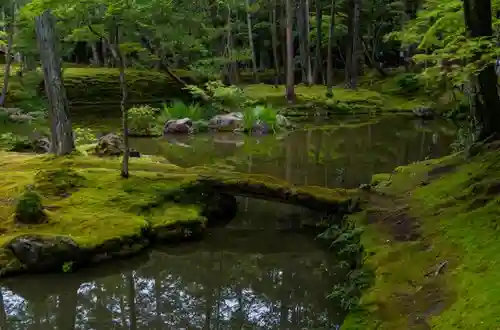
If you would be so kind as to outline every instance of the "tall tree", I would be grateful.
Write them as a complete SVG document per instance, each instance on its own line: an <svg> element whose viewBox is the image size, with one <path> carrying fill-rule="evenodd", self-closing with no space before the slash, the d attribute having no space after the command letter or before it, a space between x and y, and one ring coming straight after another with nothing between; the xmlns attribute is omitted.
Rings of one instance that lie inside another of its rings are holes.
<svg viewBox="0 0 500 330"><path fill-rule="evenodd" d="M323 22L322 13L322 0L316 0L315 4L316 8L316 39L315 54L314 79L315 84L322 84L323 80L322 68L323 64L321 52L322 48L322 20Z"/></svg>
<svg viewBox="0 0 500 330"><path fill-rule="evenodd" d="M49 117L51 128L52 137L51 146L51 151L57 155L63 155L71 153L74 149L74 143L71 120L70 120L68 103L62 77L61 56L58 47L58 39L55 28L55 18L49 8L40 15L35 18L35 28L44 78L45 91L48 99L49 107Z"/></svg>
<svg viewBox="0 0 500 330"><path fill-rule="evenodd" d="M335 26L336 4L335 0L331 0L330 19L329 27L328 44L327 68L327 91L326 96L331 98L333 95L333 50Z"/></svg>
<svg viewBox="0 0 500 330"><path fill-rule="evenodd" d="M3 84L0 97L0 106L4 105L7 95L10 75L13 58L12 50L13 44L15 13L15 3L13 2L5 6L4 5L5 28L7 36L7 42L5 54L5 66Z"/></svg>
<svg viewBox="0 0 500 330"><path fill-rule="evenodd" d="M286 48L287 52L286 57L287 68L286 73L286 97L289 102L295 102L294 77L294 61L293 28L293 11L292 0L286 0Z"/></svg>
<svg viewBox="0 0 500 330"><path fill-rule="evenodd" d="M483 140L490 138L500 139L500 102L498 94L497 79L493 62L488 64L480 70L472 79L474 103L472 108L474 117L477 123L477 140ZM491 7L491 0L464 0L463 5L467 36L470 38L489 38L493 37ZM480 60L483 49L479 48L476 52L475 59Z"/></svg>
<svg viewBox="0 0 500 330"><path fill-rule="evenodd" d="M251 51L252 63L253 72L256 84L257 83L259 83L258 71L257 66L256 51L254 45L253 33L252 26L252 22L251 11L250 0L245 0L246 8L247 14L246 12L247 23L248 35L250 51Z"/></svg>

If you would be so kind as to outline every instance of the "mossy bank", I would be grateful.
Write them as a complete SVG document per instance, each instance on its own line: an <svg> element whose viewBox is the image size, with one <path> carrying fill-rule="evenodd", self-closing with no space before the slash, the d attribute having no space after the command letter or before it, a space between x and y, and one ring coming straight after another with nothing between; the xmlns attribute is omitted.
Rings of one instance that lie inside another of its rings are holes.
<svg viewBox="0 0 500 330"><path fill-rule="evenodd" d="M52 156L12 153L0 153L0 233L0 276L24 272L69 271L87 264L134 254L157 242L172 243L202 238L208 226L228 223L235 215L237 210L235 195L246 195L297 204L313 209L334 213L350 212L352 204L350 192L332 190L316 187L294 187L271 177L220 171L207 167L184 169L173 165L160 163L147 157L132 160L130 165L131 177L125 180L119 177L120 160L78 155L57 158ZM16 210L27 190L41 195L45 218L39 223L27 224L18 222Z"/></svg>
<svg viewBox="0 0 500 330"><path fill-rule="evenodd" d="M376 270L376 283L363 295L361 308L349 316L341 329L496 329L500 323L498 308L500 304L500 286L498 281L500 272L500 251L498 221L500 213L499 201L500 151L498 144L489 144L477 156L467 159L461 153L442 158L414 164L396 169L393 173L373 176L373 192L367 194L363 212L352 216L364 227L363 244L369 253L368 264Z"/></svg>

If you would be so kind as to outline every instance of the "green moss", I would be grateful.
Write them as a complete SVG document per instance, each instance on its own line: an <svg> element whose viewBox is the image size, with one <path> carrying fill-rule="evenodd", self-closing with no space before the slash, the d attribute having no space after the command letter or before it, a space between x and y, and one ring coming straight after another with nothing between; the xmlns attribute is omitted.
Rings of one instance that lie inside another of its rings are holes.
<svg viewBox="0 0 500 330"><path fill-rule="evenodd" d="M201 215L203 207L198 197L200 192L207 193L207 189L217 189L222 192L245 195L297 204L312 208L338 208L347 211L351 201L350 192L343 190L336 191L318 187L303 188L291 186L280 180L271 177L230 172L207 167L185 169L172 165L155 162L154 158L131 158L130 165L131 178L119 178L120 158L100 158L75 154L64 157L11 153L0 153L0 214L0 247L21 235L69 236L81 248L86 250L114 248L113 255L122 255L139 251L135 246L137 241L142 242L150 234L161 239L173 239L198 237L203 233L207 219ZM18 226L14 220L15 204L28 185L33 185L41 193L47 219L43 224ZM123 242L122 247L115 242Z"/></svg>
<svg viewBox="0 0 500 330"><path fill-rule="evenodd" d="M419 223L421 237L415 241L395 241L390 229L396 223L388 221L374 222L369 210L356 215L357 223L366 225L363 243L371 255L367 262L377 270L376 284L363 295L363 311L349 315L343 329L360 329L359 324L366 324L365 329L408 329L408 320L427 313L427 322L435 329L465 329L469 328L494 329L500 322L497 307L500 303L500 287L498 279L500 247L497 220L500 216L498 180L500 173L500 154L495 150L486 151L466 162L460 154L399 168L390 179L391 184L376 186L388 195L393 204L382 205L386 213L394 211L394 205L405 208L407 214ZM380 198L372 198L368 207L381 207Z"/></svg>
<svg viewBox="0 0 500 330"><path fill-rule="evenodd" d="M69 102L73 105L96 104L100 103L119 104L121 97L121 91L119 81L119 72L117 68L99 68L81 67L79 68L65 68L63 74L64 83ZM163 73L151 71L130 69L126 71L126 76L128 91L128 102L134 103L157 102L174 99L192 100L189 93L176 81ZM42 72L39 70L30 74L23 79L23 84L15 75L15 70L12 70L12 78L7 99L9 106L16 105L26 110L44 108L45 104L40 95L44 89ZM187 83L196 83L197 77L187 71L179 70L174 70L174 73ZM111 108L115 111L119 111L119 108ZM3 67L0 71L3 74Z"/></svg>
<svg viewBox="0 0 500 330"><path fill-rule="evenodd" d="M297 100L297 106L303 105L307 108L314 107L325 108L338 113L357 113L390 112L406 112L418 107L425 106L421 100L413 100L397 96L393 96L387 95L371 90L364 89L352 90L341 88L334 88L334 97L330 99L326 97L326 87L321 85L307 86L301 85L297 85L295 89ZM285 96L285 87L261 84L247 85L244 90L245 94L252 99L258 102L287 106Z"/></svg>

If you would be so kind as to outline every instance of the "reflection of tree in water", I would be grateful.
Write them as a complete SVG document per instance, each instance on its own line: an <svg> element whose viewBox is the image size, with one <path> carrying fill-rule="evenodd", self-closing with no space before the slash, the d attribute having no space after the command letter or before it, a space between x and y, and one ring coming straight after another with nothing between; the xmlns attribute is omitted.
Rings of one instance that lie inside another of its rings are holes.
<svg viewBox="0 0 500 330"><path fill-rule="evenodd" d="M173 255L155 251L151 261L134 271L128 271L94 280L78 278L79 274L66 274L45 283L43 278L7 283L8 289L3 289L3 302L6 318L2 330L49 329L242 329L332 329L343 318L332 309L332 302L325 299L333 284L332 274L327 273L323 253L319 251L298 254L292 252L268 254L246 254L221 251L197 252L187 254Z"/></svg>

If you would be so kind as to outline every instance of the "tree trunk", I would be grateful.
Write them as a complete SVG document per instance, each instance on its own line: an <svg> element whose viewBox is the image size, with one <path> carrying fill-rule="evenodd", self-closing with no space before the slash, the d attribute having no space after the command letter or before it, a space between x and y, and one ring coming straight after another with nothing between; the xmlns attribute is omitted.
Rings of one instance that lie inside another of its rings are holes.
<svg viewBox="0 0 500 330"><path fill-rule="evenodd" d="M245 0L246 2L246 8L247 14L246 12L247 23L249 46L251 51L252 57L252 62L253 72L256 84L257 83L259 83L258 71L257 66L257 62L255 50L253 37L252 24L250 8L250 0Z"/></svg>
<svg viewBox="0 0 500 330"><path fill-rule="evenodd" d="M322 72L322 65L323 65L321 53L322 41L322 9L321 0L316 0L316 35L317 33L316 40L316 47L315 51L316 53L314 73L314 81L317 85L323 83L324 79Z"/></svg>
<svg viewBox="0 0 500 330"><path fill-rule="evenodd" d="M5 103L7 95L12 62L13 58L12 57L12 50L14 30L14 23L15 7L12 3L10 12L5 19L6 20L6 24L7 44L5 54L5 60L6 58L3 85L0 97L0 106L3 107Z"/></svg>
<svg viewBox="0 0 500 330"><path fill-rule="evenodd" d="M100 58L99 54L97 50L97 42L91 42L90 44L92 52L92 64L94 64L96 66L100 66Z"/></svg>
<svg viewBox="0 0 500 330"><path fill-rule="evenodd" d="M349 15L349 29L348 27L349 33L349 48L347 53L346 64L346 85L348 88L355 89L357 88L357 81L359 69L359 56L358 52L360 15L360 0L350 0Z"/></svg>
<svg viewBox="0 0 500 330"><path fill-rule="evenodd" d="M304 0L304 7L303 11L304 17L304 22L305 44L305 48L306 70L306 79L307 85L313 85L313 80L311 60L310 34L310 22L309 13L310 9L309 0Z"/></svg>
<svg viewBox="0 0 500 330"><path fill-rule="evenodd" d="M490 63L472 79L475 86L473 115L477 123L477 140L483 140L492 138L496 139L500 138L500 102L497 87L497 77L494 68L494 64ZM467 34L469 38L491 37L493 34L491 16L491 0L463 0L465 22ZM481 59L481 52L476 53L476 60Z"/></svg>
<svg viewBox="0 0 500 330"><path fill-rule="evenodd" d="M302 83L307 84L307 50L306 46L307 40L305 23L305 19L304 6L305 0L300 0L296 2L297 23L297 27L299 47L299 53L301 72L301 79Z"/></svg>
<svg viewBox="0 0 500 330"><path fill-rule="evenodd" d="M109 44L112 53L115 60L118 64L119 70L120 87L122 92L122 96L120 104L122 117L122 128L124 143L124 153L122 161L121 172L121 177L125 178L129 178L129 164L130 152L129 145L128 122L128 110L126 107L127 93L127 88L125 72L125 62L121 51L119 45L119 32L118 27L115 23L114 30L112 33L112 39Z"/></svg>
<svg viewBox="0 0 500 330"><path fill-rule="evenodd" d="M289 102L295 102L294 79L294 56L293 33L293 11L292 0L286 0L286 42L287 54L286 87L286 97Z"/></svg>
<svg viewBox="0 0 500 330"><path fill-rule="evenodd" d="M61 58L56 44L57 40L55 29L55 19L50 10L45 10L40 16L35 17L35 28L44 76L45 91L48 99L49 107L49 118L51 125L52 138L51 145L51 151L57 155L63 155L71 153L74 149L74 144L71 121L69 115L69 108L65 90L62 78Z"/></svg>
<svg viewBox="0 0 500 330"><path fill-rule="evenodd" d="M277 22L276 7L276 2L273 2L273 8L271 12L271 24L270 28L272 45L273 57L276 77L275 84L278 85L280 81L280 70L278 56L278 44L277 31L277 27L276 20Z"/></svg>
<svg viewBox="0 0 500 330"><path fill-rule="evenodd" d="M336 5L335 0L332 0L331 4L330 15L329 33L328 38L328 47L327 70L327 91L326 96L330 98L333 97L333 43L335 27L335 23Z"/></svg>

